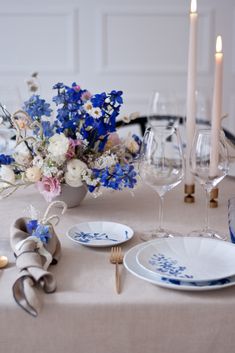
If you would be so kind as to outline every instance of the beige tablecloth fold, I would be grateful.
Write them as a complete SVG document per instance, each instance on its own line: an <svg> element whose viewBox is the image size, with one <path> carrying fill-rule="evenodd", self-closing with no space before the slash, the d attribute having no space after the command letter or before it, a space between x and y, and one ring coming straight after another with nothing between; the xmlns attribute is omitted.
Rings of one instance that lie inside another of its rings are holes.
<svg viewBox="0 0 235 353"><path fill-rule="evenodd" d="M56 282L52 273L47 271L48 266L51 264L56 264L59 259L61 252L61 245L52 225L48 224L50 227L50 233L52 236L48 241L48 243L43 243L38 239L27 233L26 226L27 218L19 218L14 223L11 228L10 240L12 249L16 257L16 265L20 272L14 283L12 288L14 297L18 305L31 315L37 316L41 307L41 303L37 292L41 288L46 293L51 293L55 291L56 287Z"/></svg>

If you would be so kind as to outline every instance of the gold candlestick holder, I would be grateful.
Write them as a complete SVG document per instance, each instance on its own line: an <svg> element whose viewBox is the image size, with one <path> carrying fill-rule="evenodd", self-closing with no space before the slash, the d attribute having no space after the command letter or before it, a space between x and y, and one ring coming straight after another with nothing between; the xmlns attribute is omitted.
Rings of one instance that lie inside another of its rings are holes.
<svg viewBox="0 0 235 353"><path fill-rule="evenodd" d="M217 188L213 188L211 192L210 193L210 198L209 207L212 208L217 208L218 206L218 199L219 189Z"/></svg>
<svg viewBox="0 0 235 353"><path fill-rule="evenodd" d="M195 186L194 184L190 185L185 184L184 189L184 191L186 195L184 198L184 202L186 203L190 203L190 204L195 202L195 198L193 194L195 193Z"/></svg>

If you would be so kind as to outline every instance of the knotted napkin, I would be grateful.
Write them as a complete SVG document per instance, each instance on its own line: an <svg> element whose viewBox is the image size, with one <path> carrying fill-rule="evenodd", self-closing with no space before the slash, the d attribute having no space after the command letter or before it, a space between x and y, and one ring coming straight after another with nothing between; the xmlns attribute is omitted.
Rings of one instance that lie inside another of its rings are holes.
<svg viewBox="0 0 235 353"><path fill-rule="evenodd" d="M235 243L235 197L231 198L230 198L228 202L228 214L229 226L231 241L233 243Z"/></svg>
<svg viewBox="0 0 235 353"><path fill-rule="evenodd" d="M11 246L16 257L16 265L20 272L14 283L12 288L14 298L19 306L23 308L28 313L36 317L40 311L41 305L39 297L37 293L38 289L42 288L45 293L53 293L56 289L56 282L52 273L48 271L49 264L56 264L60 258L61 250L61 245L53 226L52 220L56 218L58 225L59 217L56 215L47 218L50 208L56 204L63 205L62 215L64 213L67 207L65 203L58 201L50 204L45 213L44 217L40 220L40 224L47 225L49 230L50 237L47 242L43 242L40 238L28 232L27 224L30 219L28 218L19 218L12 224L10 236Z"/></svg>

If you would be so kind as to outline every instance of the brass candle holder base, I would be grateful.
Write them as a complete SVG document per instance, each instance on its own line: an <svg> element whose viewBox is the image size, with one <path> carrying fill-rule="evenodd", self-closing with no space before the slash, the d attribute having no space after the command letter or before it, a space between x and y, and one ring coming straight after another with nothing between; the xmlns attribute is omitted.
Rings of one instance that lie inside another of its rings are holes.
<svg viewBox="0 0 235 353"><path fill-rule="evenodd" d="M194 184L190 185L186 185L185 183L184 190L184 191L186 195L184 198L184 202L186 203L190 203L190 204L195 202L195 198L193 194L195 193L195 186Z"/></svg>
<svg viewBox="0 0 235 353"><path fill-rule="evenodd" d="M214 190L213 188L210 194L210 198L209 207L212 208L217 208L218 206L218 200L217 200L218 198L219 190L218 188L214 188Z"/></svg>

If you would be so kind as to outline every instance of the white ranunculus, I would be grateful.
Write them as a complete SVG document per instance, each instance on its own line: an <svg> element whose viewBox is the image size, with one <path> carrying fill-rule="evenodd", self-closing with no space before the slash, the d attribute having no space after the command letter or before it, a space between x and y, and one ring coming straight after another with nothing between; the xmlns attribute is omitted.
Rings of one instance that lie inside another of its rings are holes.
<svg viewBox="0 0 235 353"><path fill-rule="evenodd" d="M83 161L76 159L71 159L67 164L67 171L72 175L76 176L80 176L82 171L87 168L87 166Z"/></svg>
<svg viewBox="0 0 235 353"><path fill-rule="evenodd" d="M41 170L36 166L35 166L28 168L26 171L26 178L31 182L38 182L40 179L42 175Z"/></svg>
<svg viewBox="0 0 235 353"><path fill-rule="evenodd" d="M66 184L67 184L72 187L79 187L83 185L83 183L81 177L75 177L67 172L65 174L65 180Z"/></svg>
<svg viewBox="0 0 235 353"><path fill-rule="evenodd" d="M67 171L65 174L65 182L69 185L73 187L78 187L83 185L82 180L82 172L87 169L87 165L83 162L79 160L75 159L71 159L67 164Z"/></svg>
<svg viewBox="0 0 235 353"><path fill-rule="evenodd" d="M68 150L69 146L69 139L62 133L60 134L56 134L51 137L50 136L49 142L48 151L51 155L52 159L55 160L63 158Z"/></svg>
<svg viewBox="0 0 235 353"><path fill-rule="evenodd" d="M25 144L25 143L22 142L15 148L13 156L16 162L17 163L23 165L28 165L32 160L32 156L29 150Z"/></svg>
<svg viewBox="0 0 235 353"><path fill-rule="evenodd" d="M0 179L2 179L9 182L10 183L15 184L15 175L13 171L10 166L4 165L2 165L0 169ZM0 182L0 188L3 188L9 186L9 184L4 182Z"/></svg>

